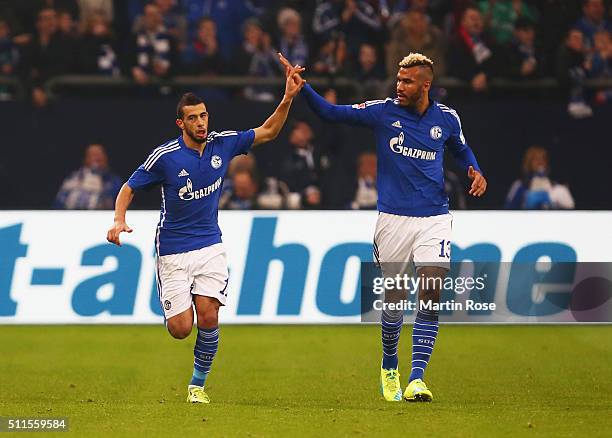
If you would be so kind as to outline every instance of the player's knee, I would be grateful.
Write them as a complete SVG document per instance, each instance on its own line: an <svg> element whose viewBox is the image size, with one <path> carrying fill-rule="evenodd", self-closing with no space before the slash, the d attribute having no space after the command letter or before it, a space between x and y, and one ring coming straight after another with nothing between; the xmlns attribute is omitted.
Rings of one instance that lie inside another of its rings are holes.
<svg viewBox="0 0 612 438"><path fill-rule="evenodd" d="M218 310L213 308L209 308L198 312L198 326L204 328L213 328L218 326Z"/></svg>
<svg viewBox="0 0 612 438"><path fill-rule="evenodd" d="M438 302L439 300L440 293L438 289L436 288L422 288L419 293L419 300L423 302L430 302L428 301Z"/></svg>
<svg viewBox="0 0 612 438"><path fill-rule="evenodd" d="M174 338L179 339L183 339L187 338L190 334L192 330L190 326L189 328L183 327L175 327L171 328L169 327L168 329L170 333Z"/></svg>
<svg viewBox="0 0 612 438"><path fill-rule="evenodd" d="M178 320L176 321L169 322L167 327L169 332L174 338L179 339L183 339L187 337L191 334L193 323L185 320Z"/></svg>

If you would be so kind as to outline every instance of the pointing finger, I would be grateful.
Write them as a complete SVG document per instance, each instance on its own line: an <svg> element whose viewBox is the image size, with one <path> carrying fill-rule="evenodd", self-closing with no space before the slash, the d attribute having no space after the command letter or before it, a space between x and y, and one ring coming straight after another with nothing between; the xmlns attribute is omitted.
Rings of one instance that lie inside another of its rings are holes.
<svg viewBox="0 0 612 438"><path fill-rule="evenodd" d="M282 65L284 65L286 69L290 69L291 67L291 65L287 59L279 52L278 53L279 59Z"/></svg>

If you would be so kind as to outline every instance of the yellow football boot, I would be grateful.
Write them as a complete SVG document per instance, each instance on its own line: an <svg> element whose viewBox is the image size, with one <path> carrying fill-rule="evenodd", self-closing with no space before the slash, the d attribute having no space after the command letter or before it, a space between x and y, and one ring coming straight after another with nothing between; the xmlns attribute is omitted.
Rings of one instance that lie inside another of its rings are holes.
<svg viewBox="0 0 612 438"><path fill-rule="evenodd" d="M187 402L192 403L198 403L209 404L211 400L202 387L194 385L188 385L188 393Z"/></svg>
<svg viewBox="0 0 612 438"><path fill-rule="evenodd" d="M381 392L386 401L394 402L395 401L401 401L402 395L400 380L400 375L397 369L385 369L381 367Z"/></svg>
<svg viewBox="0 0 612 438"><path fill-rule="evenodd" d="M433 400L433 396L431 392L427 387L425 383L420 379L415 379L410 382L407 387L405 391L403 396L406 401L417 402L430 402Z"/></svg>

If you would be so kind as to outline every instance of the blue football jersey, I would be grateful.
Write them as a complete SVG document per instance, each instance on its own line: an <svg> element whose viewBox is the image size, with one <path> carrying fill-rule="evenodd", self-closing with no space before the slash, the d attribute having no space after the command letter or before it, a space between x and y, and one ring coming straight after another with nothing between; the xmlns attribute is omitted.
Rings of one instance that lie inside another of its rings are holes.
<svg viewBox="0 0 612 438"><path fill-rule="evenodd" d="M397 99L375 100L353 105L330 105L307 84L302 91L312 109L324 119L370 127L375 133L378 160L377 169L378 211L398 215L423 217L448 213L448 199L444 187L444 170L443 165L444 151L447 146L466 171L469 165L480 171L475 158L464 137L460 120L456 111L433 100L427 110L421 115L405 107L400 106Z"/></svg>
<svg viewBox="0 0 612 438"><path fill-rule="evenodd" d="M223 181L230 162L233 157L240 154L246 154L253 143L255 135L253 130L238 132L234 131L210 132L202 156L196 151L186 146L181 136L156 148L139 168L132 174L127 183L134 190L143 190L161 183L161 211L156 236L156 246L158 255L176 254L206 247L221 242L221 233L218 223L218 205Z"/></svg>

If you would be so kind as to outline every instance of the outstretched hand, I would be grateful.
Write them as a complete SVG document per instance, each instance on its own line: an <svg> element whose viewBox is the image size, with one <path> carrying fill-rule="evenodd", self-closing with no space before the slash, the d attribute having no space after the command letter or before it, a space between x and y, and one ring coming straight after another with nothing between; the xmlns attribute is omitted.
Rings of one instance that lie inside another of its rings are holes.
<svg viewBox="0 0 612 438"><path fill-rule="evenodd" d="M482 196L485 192L487 187L487 182L483 175L472 167L474 166L469 166L468 171L468 177L472 182L471 187L468 194L478 197Z"/></svg>
<svg viewBox="0 0 612 438"><path fill-rule="evenodd" d="M289 74L290 69L291 71L292 66L288 60L279 52L277 52L279 59L280 63L282 64L285 69L285 73L287 77Z"/></svg>
<svg viewBox="0 0 612 438"><path fill-rule="evenodd" d="M300 73L304 72L305 68L299 65L291 66L287 60L281 55L283 54L278 53L280 61L285 67L286 78L286 82L285 95L289 98L294 98L299 92L306 82L300 75Z"/></svg>
<svg viewBox="0 0 612 438"><path fill-rule="evenodd" d="M291 64L282 54L282 53L278 52L279 61L283 66L285 70L286 77L289 77L293 68L295 68ZM301 66L298 65L294 66L299 68L298 69L297 73L300 79L302 79L300 75L299 74L306 70L305 69L305 68Z"/></svg>

